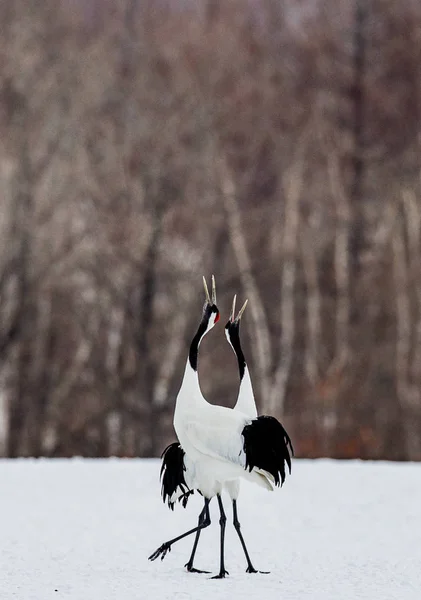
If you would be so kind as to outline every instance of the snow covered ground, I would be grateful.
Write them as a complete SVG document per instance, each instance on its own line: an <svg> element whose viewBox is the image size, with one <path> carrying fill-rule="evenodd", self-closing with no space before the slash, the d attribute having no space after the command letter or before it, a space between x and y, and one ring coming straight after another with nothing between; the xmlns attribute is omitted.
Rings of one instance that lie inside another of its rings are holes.
<svg viewBox="0 0 421 600"><path fill-rule="evenodd" d="M159 460L77 460L32 460L0 461L0 599L39 600L133 600L137 599L214 600L231 598L273 600L419 600L421 596L421 465L403 464L294 460L292 475L281 490L271 493L244 483L239 502L239 515L244 536L256 568L271 571L269 575L245 573L245 559L231 522L231 506L226 502L227 516L226 563L230 576L224 580L211 580L208 575L189 574L183 568L191 548L191 538L178 543L163 561L148 562L147 556L166 540L195 525L202 502L200 498L193 499L185 511L179 506L171 513L159 498ZM197 556L196 567L218 572L219 532L217 503L213 501L212 526L203 532Z"/></svg>

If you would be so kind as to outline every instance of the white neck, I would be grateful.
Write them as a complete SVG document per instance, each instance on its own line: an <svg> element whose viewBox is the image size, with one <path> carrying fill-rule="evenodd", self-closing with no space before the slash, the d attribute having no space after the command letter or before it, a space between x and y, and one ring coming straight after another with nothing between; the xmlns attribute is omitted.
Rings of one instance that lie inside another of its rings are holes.
<svg viewBox="0 0 421 600"><path fill-rule="evenodd" d="M252 384L248 368L244 357L244 372L243 376L240 380L239 390L236 405L235 403L234 409L242 412L251 417L257 417L257 411ZM227 332L225 329L226 338L237 358L237 354L231 342L230 337Z"/></svg>
<svg viewBox="0 0 421 600"><path fill-rule="evenodd" d="M175 429L178 435L179 428L184 420L184 415L187 413L192 413L206 402L202 394L200 387L198 375L198 371L193 369L188 356L181 386L177 396L173 421ZM200 344L204 336L203 335L198 344L198 349L199 351ZM208 332L206 331L204 335Z"/></svg>
<svg viewBox="0 0 421 600"><path fill-rule="evenodd" d="M257 410L253 391L252 384L249 371L246 364L244 372L244 375L240 383L239 391L236 404L234 409L242 412L251 417L257 417Z"/></svg>

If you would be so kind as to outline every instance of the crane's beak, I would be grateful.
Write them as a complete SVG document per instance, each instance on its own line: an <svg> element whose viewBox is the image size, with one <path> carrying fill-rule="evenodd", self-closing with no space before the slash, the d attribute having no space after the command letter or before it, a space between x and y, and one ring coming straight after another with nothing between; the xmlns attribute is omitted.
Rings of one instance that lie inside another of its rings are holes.
<svg viewBox="0 0 421 600"><path fill-rule="evenodd" d="M206 302L210 305L216 305L216 289L215 278L213 274L212 276L212 297L210 297L205 277L203 275L203 282L205 293L206 298Z"/></svg>
<svg viewBox="0 0 421 600"><path fill-rule="evenodd" d="M235 319L235 315L236 299L236 295L234 295L231 312L229 319L229 322L233 323Z"/></svg>
<svg viewBox="0 0 421 600"><path fill-rule="evenodd" d="M248 298L245 302L240 310L237 315L237 317L235 317L236 300L236 295L234 295L231 312L230 315L229 319L229 323L233 323L238 324L247 305L248 301Z"/></svg>
<svg viewBox="0 0 421 600"><path fill-rule="evenodd" d="M239 322L246 307L248 302L248 299L246 299L246 300L242 307L238 313L236 318L235 321L236 322L238 323Z"/></svg>
<svg viewBox="0 0 421 600"><path fill-rule="evenodd" d="M211 304L211 301L207 285L205 277L203 275L203 282L205 293L206 298L206 302L209 304Z"/></svg>
<svg viewBox="0 0 421 600"><path fill-rule="evenodd" d="M214 275L212 275L212 303L216 305L216 288L215 279Z"/></svg>

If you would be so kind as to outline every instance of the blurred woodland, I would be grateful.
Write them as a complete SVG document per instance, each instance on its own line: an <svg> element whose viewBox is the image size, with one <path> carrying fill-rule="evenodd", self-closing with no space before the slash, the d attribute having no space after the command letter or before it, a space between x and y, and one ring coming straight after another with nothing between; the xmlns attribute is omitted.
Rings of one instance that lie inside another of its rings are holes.
<svg viewBox="0 0 421 600"><path fill-rule="evenodd" d="M0 0L0 456L157 456L175 436L171 420L190 341L200 319L204 297L200 276L215 273L221 321L202 344L199 370L204 393L212 402L233 406L238 384L237 364L223 333L234 292L250 301L242 322L242 334L259 408L282 419L292 437L297 455L421 460L421 3L413 0Z"/></svg>

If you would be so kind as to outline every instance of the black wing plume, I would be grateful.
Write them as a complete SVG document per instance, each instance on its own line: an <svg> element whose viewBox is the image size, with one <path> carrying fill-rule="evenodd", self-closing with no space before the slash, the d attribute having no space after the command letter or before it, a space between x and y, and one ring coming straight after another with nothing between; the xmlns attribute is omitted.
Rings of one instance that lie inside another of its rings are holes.
<svg viewBox="0 0 421 600"><path fill-rule="evenodd" d="M174 501L170 501L172 497L176 492L179 487L181 495L178 499L185 509L189 496L195 492L188 488L185 480L184 473L186 469L184 463L185 452L178 442L174 442L165 449L162 454L162 464L160 474L162 482L161 493L164 503L167 502L170 509L174 510Z"/></svg>
<svg viewBox="0 0 421 600"><path fill-rule="evenodd" d="M254 467L266 471L272 475L277 486L281 485L285 482L286 472L285 464L288 466L289 473L291 473L291 457L293 454L293 448L289 435L279 421L271 416L259 416L243 429L244 446L243 446L246 458L246 467L250 472Z"/></svg>

